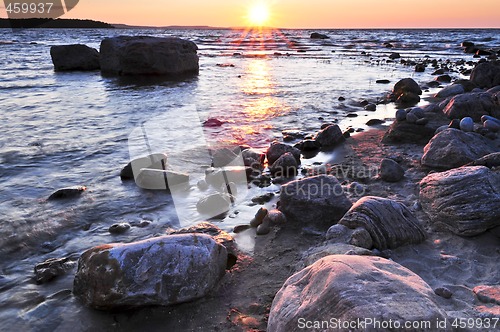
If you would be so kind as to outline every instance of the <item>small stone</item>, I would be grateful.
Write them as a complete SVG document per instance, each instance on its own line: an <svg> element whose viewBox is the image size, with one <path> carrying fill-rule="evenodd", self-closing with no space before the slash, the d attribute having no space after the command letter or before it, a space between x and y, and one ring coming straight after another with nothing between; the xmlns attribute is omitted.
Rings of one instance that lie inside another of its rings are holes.
<svg viewBox="0 0 500 332"><path fill-rule="evenodd" d="M498 119L492 116L487 115L483 115L481 118L481 122L483 123L488 120L495 122L500 125L500 119Z"/></svg>
<svg viewBox="0 0 500 332"><path fill-rule="evenodd" d="M389 84L390 82L390 80L384 79L379 79L381 80L376 80L376 83L381 84Z"/></svg>
<svg viewBox="0 0 500 332"><path fill-rule="evenodd" d="M367 104L364 108L365 110L370 111L376 111L376 105L372 103Z"/></svg>
<svg viewBox="0 0 500 332"><path fill-rule="evenodd" d="M340 96L339 98L338 96L338 101L345 101L346 99L344 97Z"/></svg>
<svg viewBox="0 0 500 332"><path fill-rule="evenodd" d="M254 197L250 200L254 203L259 204L263 204L268 202L274 197L274 193L266 193L266 194Z"/></svg>
<svg viewBox="0 0 500 332"><path fill-rule="evenodd" d="M453 294L448 288L444 287L439 287L434 290L434 292L435 294L442 297L446 299L450 299L451 298Z"/></svg>
<svg viewBox="0 0 500 332"><path fill-rule="evenodd" d="M425 114L424 110L419 107L414 107L414 109L413 107L409 113L411 113L417 116L419 119L424 117L425 115Z"/></svg>
<svg viewBox="0 0 500 332"><path fill-rule="evenodd" d="M265 216L264 221L267 219L268 219L271 225L279 225L284 224L286 223L286 219L285 215L279 210L276 209L269 211L267 215Z"/></svg>
<svg viewBox="0 0 500 332"><path fill-rule="evenodd" d="M436 81L446 83L450 83L451 81L451 76L447 74L443 74L445 75L441 75L436 78Z"/></svg>
<svg viewBox="0 0 500 332"><path fill-rule="evenodd" d="M424 72L426 67L425 66L424 64L417 64L415 67L415 72Z"/></svg>
<svg viewBox="0 0 500 332"><path fill-rule="evenodd" d="M396 52L394 52L390 54L389 57L390 59L394 60L400 58L401 58L400 54Z"/></svg>
<svg viewBox="0 0 500 332"><path fill-rule="evenodd" d="M75 264L67 258L52 258L45 261L36 265L34 269L36 283L40 284L45 283L54 279L59 276L66 274Z"/></svg>
<svg viewBox="0 0 500 332"><path fill-rule="evenodd" d="M405 171L404 170L398 163L391 159L386 158L382 160L380 168L380 176L382 180L389 182L397 182L403 179Z"/></svg>
<svg viewBox="0 0 500 332"><path fill-rule="evenodd" d="M396 112L395 116L397 121L399 122L406 121L407 112L403 109L398 109Z"/></svg>
<svg viewBox="0 0 500 332"><path fill-rule="evenodd" d="M351 118L359 117L358 116L358 114L354 113L348 113L346 116L346 117Z"/></svg>
<svg viewBox="0 0 500 332"><path fill-rule="evenodd" d="M109 227L108 231L112 234L122 234L129 230L131 227L129 223L116 223Z"/></svg>
<svg viewBox="0 0 500 332"><path fill-rule="evenodd" d="M465 132L472 132L474 129L474 123L472 118L468 117L464 117L460 122L460 124L459 125L461 130Z"/></svg>
<svg viewBox="0 0 500 332"><path fill-rule="evenodd" d="M485 120L483 124L484 128L485 128L493 132L499 132L500 130L500 125L498 122L490 120Z"/></svg>
<svg viewBox="0 0 500 332"><path fill-rule="evenodd" d="M72 187L69 187L60 189L55 192L49 196L48 200L57 200L75 198L80 196L83 192L87 190L88 189L84 186L76 186Z"/></svg>
<svg viewBox="0 0 500 332"><path fill-rule="evenodd" d="M426 118L422 118L418 119L415 123L418 125L425 125L430 121Z"/></svg>
<svg viewBox="0 0 500 332"><path fill-rule="evenodd" d="M249 225L238 225L234 227L233 232L236 233L240 233L251 228L251 226Z"/></svg>
<svg viewBox="0 0 500 332"><path fill-rule="evenodd" d="M266 219L257 227L256 234L259 235L265 235L269 233L271 229L270 226L270 221L267 219Z"/></svg>
<svg viewBox="0 0 500 332"><path fill-rule="evenodd" d="M368 126L373 126L382 124L386 121L383 120L377 119L371 119L365 124Z"/></svg>
<svg viewBox="0 0 500 332"><path fill-rule="evenodd" d="M231 204L231 199L228 195L224 195L219 193L215 193L210 195L206 197L201 198L198 202L196 206L199 213L211 216L211 217L221 215L224 213L228 212Z"/></svg>
<svg viewBox="0 0 500 332"><path fill-rule="evenodd" d="M250 226L253 227L257 227L262 223L264 219L267 215L268 214L268 210L266 208L262 207L257 211L257 212L252 220L251 219Z"/></svg>
<svg viewBox="0 0 500 332"><path fill-rule="evenodd" d="M418 118L415 114L411 113L407 113L406 117L406 121L409 123L417 123L415 122L419 119Z"/></svg>

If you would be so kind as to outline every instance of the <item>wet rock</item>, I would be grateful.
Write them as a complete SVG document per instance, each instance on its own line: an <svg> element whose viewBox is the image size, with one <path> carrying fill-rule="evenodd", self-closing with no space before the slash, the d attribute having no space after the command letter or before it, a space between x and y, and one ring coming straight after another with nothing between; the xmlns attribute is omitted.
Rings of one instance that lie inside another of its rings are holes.
<svg viewBox="0 0 500 332"><path fill-rule="evenodd" d="M442 74L444 75L439 75L436 79L436 81L444 83L450 83L452 78L451 77L451 76L447 74Z"/></svg>
<svg viewBox="0 0 500 332"><path fill-rule="evenodd" d="M417 94L410 92L405 92L400 95L397 98L395 102L400 105L406 105L410 106L411 105L416 105L419 101L420 103L420 98Z"/></svg>
<svg viewBox="0 0 500 332"><path fill-rule="evenodd" d="M473 70L469 79L479 87L488 89L500 84L500 61L492 61L488 62L479 63Z"/></svg>
<svg viewBox="0 0 500 332"><path fill-rule="evenodd" d="M362 248L371 249L373 246L373 241L370 234L366 229L362 227L358 227L354 229L351 229L341 224L335 224L328 229L326 236L327 241L330 243L340 243L347 244L358 247Z"/></svg>
<svg viewBox="0 0 500 332"><path fill-rule="evenodd" d="M436 322L446 320L446 315L433 300L434 296L432 289L415 273L392 261L379 257L348 255L332 255L321 259L312 265L300 271L289 278L275 296L269 313L268 331L281 332L297 332L303 330L298 322L319 322L332 319L344 322L364 321L367 317L379 321L428 321L433 323L432 329L437 329ZM323 330L319 325L315 330Z"/></svg>
<svg viewBox="0 0 500 332"><path fill-rule="evenodd" d="M308 152L312 151L316 151L321 148L321 144L315 140L311 139L306 139L299 143L299 146L296 147L298 148L302 151Z"/></svg>
<svg viewBox="0 0 500 332"><path fill-rule="evenodd" d="M396 120L400 122L405 121L406 121L406 118L407 114L406 110L402 109L398 109L396 112L395 116Z"/></svg>
<svg viewBox="0 0 500 332"><path fill-rule="evenodd" d="M344 137L341 130L338 125L330 125L325 128L318 133L315 138L316 141L321 144L322 147L327 149L332 148L345 141Z"/></svg>
<svg viewBox="0 0 500 332"><path fill-rule="evenodd" d="M495 99L491 94L482 92L484 93L467 93L455 96L449 102L443 110L444 113L451 119L461 119L467 116L478 122L483 115L491 115L495 117L500 117L500 105L496 103Z"/></svg>
<svg viewBox="0 0 500 332"><path fill-rule="evenodd" d="M250 226L253 227L257 227L262 223L264 219L267 215L268 214L268 210L266 208L262 207L257 212L254 217L250 222Z"/></svg>
<svg viewBox="0 0 500 332"><path fill-rule="evenodd" d="M379 84L389 84L390 82L390 80L384 79L383 79L376 80L376 83Z"/></svg>
<svg viewBox="0 0 500 332"><path fill-rule="evenodd" d="M380 175L381 179L387 182L397 182L401 181L404 177L405 172L403 168L395 161L391 159L386 158L382 160L380 167Z"/></svg>
<svg viewBox="0 0 500 332"><path fill-rule="evenodd" d="M249 225L238 225L234 227L233 232L233 233L237 234L245 231L251 228L251 226Z"/></svg>
<svg viewBox="0 0 500 332"><path fill-rule="evenodd" d="M384 120L376 119L371 119L365 124L368 126L372 126L379 125L385 123L385 121Z"/></svg>
<svg viewBox="0 0 500 332"><path fill-rule="evenodd" d="M489 229L500 225L500 188L500 173L483 166L473 166L454 169L444 172L430 174L420 182L420 196L422 207L434 224L443 225L453 233L464 236L472 236L480 234Z"/></svg>
<svg viewBox="0 0 500 332"><path fill-rule="evenodd" d="M210 236L218 243L224 246L227 250L229 254L237 255L237 247L233 237L213 224L208 222L202 222L195 225L168 232L169 235L184 234L205 234Z"/></svg>
<svg viewBox="0 0 500 332"><path fill-rule="evenodd" d="M50 52L55 71L91 71L100 69L99 57L99 53L96 49L88 47L89 46L78 44L72 45L60 45L51 47Z"/></svg>
<svg viewBox="0 0 500 332"><path fill-rule="evenodd" d="M459 84L450 85L444 88L434 95L434 97L439 98L444 98L465 93L465 90L463 86Z"/></svg>
<svg viewBox="0 0 500 332"><path fill-rule="evenodd" d="M327 35L315 32L313 32L312 34L311 32L310 38L313 39L329 39L329 37Z"/></svg>
<svg viewBox="0 0 500 332"><path fill-rule="evenodd" d="M128 231L131 227L132 226L128 223L117 223L112 225L111 225L108 230L110 234L122 234Z"/></svg>
<svg viewBox="0 0 500 332"><path fill-rule="evenodd" d="M156 153L143 157L134 159L130 162L121 170L120 175L121 180L133 180L140 172L143 168L163 170L167 169L167 155L163 153Z"/></svg>
<svg viewBox="0 0 500 332"><path fill-rule="evenodd" d="M452 85L460 85L464 88L464 92L470 92L476 88L478 86L469 80L465 79L457 79L459 80L454 81Z"/></svg>
<svg viewBox="0 0 500 332"><path fill-rule="evenodd" d="M473 132L474 130L474 123L471 117L464 117L460 122L460 129L465 132Z"/></svg>
<svg viewBox="0 0 500 332"><path fill-rule="evenodd" d="M286 184L281 187L280 202L280 209L286 216L288 220L305 226L316 225L320 227L328 227L337 221L348 211L352 204L345 195L341 186L336 177L324 175L313 176L293 181Z"/></svg>
<svg viewBox="0 0 500 332"><path fill-rule="evenodd" d="M190 41L172 37L126 36L116 36L118 37L106 38L101 42L100 51L100 57L101 71L106 74L115 75L158 75L177 76L187 74L197 74L199 70L199 61L196 44Z"/></svg>
<svg viewBox="0 0 500 332"><path fill-rule="evenodd" d="M498 167L500 166L500 152L496 152L487 155L476 160L466 165L467 166L484 166L489 168Z"/></svg>
<svg viewBox="0 0 500 332"><path fill-rule="evenodd" d="M224 123L224 122L218 119L214 118L209 118L203 122L203 126L206 127L213 128L222 126Z"/></svg>
<svg viewBox="0 0 500 332"><path fill-rule="evenodd" d="M425 112L425 118L428 122L424 125L419 125L416 123L410 123L406 121L394 121L384 136L382 140L383 143L407 143L426 144L434 135L437 129L441 126L448 124L449 120L441 112L437 113L431 112ZM406 119L406 113L403 109L404 114ZM400 112L402 117L403 116L403 112ZM420 118L415 121L421 120Z"/></svg>
<svg viewBox="0 0 500 332"><path fill-rule="evenodd" d="M422 118L418 119L416 122L415 120L415 124L423 126L424 126L430 121L426 118Z"/></svg>
<svg viewBox="0 0 500 332"><path fill-rule="evenodd" d="M72 186L74 187L69 187L60 189L53 193L49 196L48 200L58 200L75 198L80 197L81 194L87 190L88 189L84 186Z"/></svg>
<svg viewBox="0 0 500 332"><path fill-rule="evenodd" d="M277 142L272 142L267 152L267 157L269 165L271 165L283 155L288 152L292 154L295 158L297 162L297 164L300 164L300 150L289 145Z"/></svg>
<svg viewBox="0 0 500 332"><path fill-rule="evenodd" d="M415 72L425 72L425 68L426 68L425 64L418 64L416 65L415 66Z"/></svg>
<svg viewBox="0 0 500 332"><path fill-rule="evenodd" d="M484 303L491 303L495 304L500 305L500 286L496 285L489 286L487 285L480 285L482 286L478 286L474 287L473 291L476 296L478 300Z"/></svg>
<svg viewBox="0 0 500 332"><path fill-rule="evenodd" d="M454 119L449 123L448 127L454 129L460 129L460 120L458 119Z"/></svg>
<svg viewBox="0 0 500 332"><path fill-rule="evenodd" d="M448 288L444 287L439 287L434 290L434 292L435 294L442 297L446 299L450 299L451 298L453 294Z"/></svg>
<svg viewBox="0 0 500 332"><path fill-rule="evenodd" d="M35 265L34 272L35 276L35 280L38 284L42 284L50 281L60 276L65 274L72 269L76 264L67 257L64 258L52 258L45 261L41 263Z"/></svg>
<svg viewBox="0 0 500 332"><path fill-rule="evenodd" d="M414 215L410 212L408 208L402 204L385 198L371 196L367 196L362 198L352 206L352 207L338 223L351 229L355 229L361 227L367 230L373 241L373 247L380 250L391 249L410 244L416 244L425 240L426 234L424 230Z"/></svg>
<svg viewBox="0 0 500 332"><path fill-rule="evenodd" d="M489 143L487 139L476 133L468 133L455 129L449 128L435 135L424 148L424 153L421 160L422 165L433 168L442 169L449 169L459 167L464 165L488 154L495 152L493 147Z"/></svg>
<svg viewBox="0 0 500 332"><path fill-rule="evenodd" d="M271 201L274 196L274 193L265 193L267 194L260 195L252 198L251 200L253 203L260 204L264 204L270 201Z"/></svg>
<svg viewBox="0 0 500 332"><path fill-rule="evenodd" d="M401 58L400 54L396 52L394 52L390 54L389 57L389 58L393 60Z"/></svg>
<svg viewBox="0 0 500 332"><path fill-rule="evenodd" d="M365 106L364 107L365 110L368 111L376 111L376 105L372 103L370 103Z"/></svg>
<svg viewBox="0 0 500 332"><path fill-rule="evenodd" d="M225 272L228 257L226 248L215 241L210 236L203 234L182 234L180 235L169 235L126 244L110 244L95 247L84 252L80 257L74 282L73 293L85 304L97 309L108 310L127 307L137 307L153 305L169 305L186 302L205 296L219 281Z"/></svg>
<svg viewBox="0 0 500 332"><path fill-rule="evenodd" d="M333 243L329 242L319 247L314 247L309 250L304 252L302 261L298 264L299 268L297 270L302 269L313 264L320 259L332 255L348 255L371 256L375 256L374 252L370 250L361 247L348 244L344 243Z"/></svg>
<svg viewBox="0 0 500 332"><path fill-rule="evenodd" d="M184 173L167 170L165 170L144 168L140 170L140 171L135 181L137 186L144 189L153 190L170 190L176 187L185 185L189 183L189 175Z"/></svg>
<svg viewBox="0 0 500 332"><path fill-rule="evenodd" d="M210 217L218 216L228 212L231 205L231 198L229 195L216 193L210 195L199 200L196 206L197 210L200 214L209 216Z"/></svg>
<svg viewBox="0 0 500 332"><path fill-rule="evenodd" d="M279 157L270 167L270 171L273 176L280 177L292 177L297 175L297 171L298 165L296 160L292 153L288 152Z"/></svg>

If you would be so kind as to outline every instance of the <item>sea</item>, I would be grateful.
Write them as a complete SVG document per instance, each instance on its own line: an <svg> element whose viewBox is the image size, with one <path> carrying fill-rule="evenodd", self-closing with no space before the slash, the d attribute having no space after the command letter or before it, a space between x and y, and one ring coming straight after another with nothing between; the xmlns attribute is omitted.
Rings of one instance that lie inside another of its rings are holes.
<svg viewBox="0 0 500 332"><path fill-rule="evenodd" d="M392 52L398 52L406 63L435 59L444 64L464 60L463 69L471 68L469 62L479 60L463 52L460 43L469 41L487 48L500 46L500 30L491 29L387 30L262 30L66 29L29 29L17 31L0 28L0 331L57 331L112 330L115 325L113 315L86 308L71 293L76 262L81 253L96 245L117 242L130 242L164 234L168 230L191 225L198 221L196 209L191 207L180 211L168 192L141 189L133 182L120 180L120 170L132 159L152 151L146 143L143 150L131 149L133 134L159 123L166 125L154 133L156 149L185 162L177 165L183 171L209 166L195 161L200 151L193 150L194 142L211 147L245 145L264 151L273 140L282 140L284 129L313 134L325 123L336 123L343 129L367 130L366 121L375 118L391 121L396 110L394 104L378 104L375 112L365 111L361 105L363 101L379 103L399 79L410 77L421 83L434 80L433 67L417 74L414 67L388 57ZM98 72L54 72L50 54L51 45L84 44L98 49L103 38L119 35L175 36L191 40L197 44L200 64L199 75L180 79L104 77ZM265 188L248 188L247 194L224 218L212 221L227 232L241 224L247 224L259 206L250 205L250 197L280 190L276 184ZM72 270L49 283L38 285L34 280L33 266L48 259L67 257L75 263ZM52 202L48 198L55 190L69 186L84 186L88 188L79 198ZM123 235L112 235L108 230L114 223L127 222L135 226L145 220L148 227L133 227ZM334 152L302 160L304 167L337 158ZM197 200L198 194L195 177L187 200ZM207 119L218 119L224 124L216 127L203 126ZM241 246L251 253L253 241L241 239ZM327 34L329 39L309 39L312 32ZM437 89L428 89L424 94L422 105ZM465 78L459 71L453 71L451 77ZM381 79L390 80L389 84L375 83ZM144 329L149 324L144 316ZM358 117L346 116L354 112Z"/></svg>

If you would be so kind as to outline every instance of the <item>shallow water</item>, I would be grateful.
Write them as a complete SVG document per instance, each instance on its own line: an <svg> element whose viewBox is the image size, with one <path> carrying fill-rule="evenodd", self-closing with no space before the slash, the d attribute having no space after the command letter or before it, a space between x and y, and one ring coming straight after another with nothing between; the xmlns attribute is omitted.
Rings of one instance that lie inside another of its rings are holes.
<svg viewBox="0 0 500 332"><path fill-rule="evenodd" d="M377 112L366 112L359 105L360 100L378 101L402 77L412 77L419 82L433 80L430 68L424 73L415 73L412 67L386 61L388 53L398 52L405 58L418 60L426 56L437 59L472 60L472 56L463 54L459 44L465 39L489 46L500 46L499 30L345 30L319 31L331 36L330 40L310 40L308 30L288 30L271 32L219 30L25 30L17 33L4 28L0 33L0 217L0 319L4 329L29 328L40 330L64 329L77 321L76 330L83 330L92 326L109 326L109 316L83 308L71 295L72 273L46 285L38 286L31 280L34 264L53 257L78 256L83 251L97 244L121 241L128 242L164 233L167 228L181 226L171 196L165 193L145 191L128 182L122 182L117 174L129 159L129 136L142 125L162 121L169 124L165 134L165 148L169 152L179 151L187 164L178 167L193 168L192 160L199 157L199 152L192 152L196 142L216 147L221 144L244 144L263 149L285 129L299 129L313 134L324 123L337 121L343 130L350 126L361 129L369 118L392 118L394 105L379 105ZM134 35L178 36L192 40L199 45L200 73L197 77L177 81L129 80L102 77L99 73L54 73L49 53L50 45L81 43L97 48L104 37L123 34ZM85 185L89 189L79 199L61 202L46 201L55 189L73 185ZM218 225L227 230L238 224L246 223L258 207L249 207L244 201L233 209L241 213L226 218ZM134 227L124 235L109 235L108 227L116 222L136 222L150 220L152 224L145 228ZM226 122L222 127L202 129L201 122L212 117ZM251 188L247 197L279 188L274 186L264 189ZM335 157L330 155L321 155L315 159L302 161L306 165ZM189 208L183 212L186 220L197 218L195 209ZM391 85L375 84L376 79L390 79ZM358 118L345 118L348 112L357 112ZM394 49L384 48L383 42L393 43ZM198 193L193 188L190 199L196 200ZM179 129L186 124L194 130ZM340 96L347 98L344 102L337 101ZM204 160L194 165L200 168Z"/></svg>

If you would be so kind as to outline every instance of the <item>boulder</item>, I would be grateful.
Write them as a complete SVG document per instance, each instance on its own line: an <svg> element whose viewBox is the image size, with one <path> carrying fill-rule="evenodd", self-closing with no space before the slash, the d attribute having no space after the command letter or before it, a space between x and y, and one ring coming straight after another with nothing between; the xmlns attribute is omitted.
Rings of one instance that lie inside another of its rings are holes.
<svg viewBox="0 0 500 332"><path fill-rule="evenodd" d="M431 329L437 329L436 322L446 320L446 315L435 301L437 296L433 294L433 290L416 274L395 262L378 257L350 255L332 255L321 259L312 265L291 276L277 293L272 303L268 324L268 331L279 332L296 332L303 331L307 328L312 331L388 330L369 325L344 326L341 322L366 322L367 318L378 323L391 321L401 325L409 321L428 321L433 324Z"/></svg>
<svg viewBox="0 0 500 332"><path fill-rule="evenodd" d="M178 38L170 37L128 36L117 36L119 37L106 38L101 42L100 51L100 56L101 70L104 74L117 75L158 75L177 76L192 73L198 73L199 69L199 59L197 53L197 47L195 43Z"/></svg>
<svg viewBox="0 0 500 332"><path fill-rule="evenodd" d="M267 153L268 164L271 165L283 155L288 152L292 154L295 158L298 164L300 164L300 154L301 154L300 150L289 145L282 143L277 142L273 142L268 149L266 155Z"/></svg>
<svg viewBox="0 0 500 332"><path fill-rule="evenodd" d="M73 293L87 305L97 309L109 310L117 308L146 306L153 305L168 305L191 301L205 296L218 282L224 274L227 262L227 253L226 248L215 241L209 236L204 234L183 234L162 236L142 241L125 244L110 244L95 247L84 252L80 257L74 283Z"/></svg>
<svg viewBox="0 0 500 332"><path fill-rule="evenodd" d="M310 38L313 39L329 39L329 37L327 35L315 32L313 32L312 34L311 32Z"/></svg>
<svg viewBox="0 0 500 332"><path fill-rule="evenodd" d="M335 224L328 229L326 236L328 243L342 244L351 245L360 248L371 249L373 246L373 241L370 234L366 229L362 227L358 227L354 229L351 229L344 225L340 224Z"/></svg>
<svg viewBox="0 0 500 332"><path fill-rule="evenodd" d="M151 190L171 190L176 187L183 186L189 183L189 175L184 173L168 170L154 169L144 168L140 170L140 171L135 181L137 185L141 188Z"/></svg>
<svg viewBox="0 0 500 332"><path fill-rule="evenodd" d="M349 209L352 205L344 192L342 187L336 177L325 175L320 175L296 180L281 186L280 204L279 208L285 215L289 221L306 226L313 225L326 228L337 222Z"/></svg>
<svg viewBox="0 0 500 332"><path fill-rule="evenodd" d="M60 45L51 47L50 52L55 71L91 71L100 69L99 53L96 49L88 47L89 46L78 44L72 45Z"/></svg>
<svg viewBox="0 0 500 332"><path fill-rule="evenodd" d="M444 98L465 93L465 90L463 86L459 84L455 84L447 86L434 95L434 97L439 98Z"/></svg>
<svg viewBox="0 0 500 332"><path fill-rule="evenodd" d="M470 76L470 80L478 86L478 87L488 89L500 84L500 61L493 61L480 63L472 70L472 72Z"/></svg>
<svg viewBox="0 0 500 332"><path fill-rule="evenodd" d="M155 153L143 157L137 158L131 161L125 166L122 169L120 173L120 178L123 180L131 180L137 177L143 168L163 170L167 169L167 155L163 153Z"/></svg>
<svg viewBox="0 0 500 332"><path fill-rule="evenodd" d="M270 171L273 176L280 177L292 177L297 175L297 166L298 168L297 162L294 156L289 152L287 152L278 158L270 167Z"/></svg>
<svg viewBox="0 0 500 332"><path fill-rule="evenodd" d="M442 169L449 169L462 166L488 154L495 152L495 149L492 147L487 139L480 135L475 133L467 133L453 128L449 128L440 132L434 136L424 148L424 153L421 160L422 165L433 168Z"/></svg>
<svg viewBox="0 0 500 332"><path fill-rule="evenodd" d="M470 117L478 123L483 115L490 115L496 117L500 117L500 106L491 94L484 92L478 93L468 93L457 95L450 100L443 110L449 119L461 119L464 117Z"/></svg>
<svg viewBox="0 0 500 332"><path fill-rule="evenodd" d="M75 198L81 197L79 196L88 189L84 186L74 186L72 187L68 187L60 189L59 189L53 193L49 196L48 200L59 200Z"/></svg>
<svg viewBox="0 0 500 332"><path fill-rule="evenodd" d="M387 182L397 182L401 181L404 177L405 172L403 168L395 161L391 159L385 158L384 158L381 163L380 168L380 175L381 179Z"/></svg>
<svg viewBox="0 0 500 332"><path fill-rule="evenodd" d="M405 93L412 93L417 95L421 95L422 91L420 87L417 82L410 78L406 78L401 80L396 83L393 89L393 93L396 98L400 96Z"/></svg>
<svg viewBox="0 0 500 332"><path fill-rule="evenodd" d="M316 247L310 249L303 253L303 259L298 263L299 269L302 269L313 264L320 259L332 255L350 255L371 256L375 256L375 253L372 251L361 247L348 244L344 243L326 243L326 244Z"/></svg>
<svg viewBox="0 0 500 332"><path fill-rule="evenodd" d="M500 225L500 172L491 170L483 166L473 166L454 169L444 172L430 174L420 182L420 198L423 210L427 213L433 223L443 225L455 234L466 236L472 236L480 234L489 229Z"/></svg>
<svg viewBox="0 0 500 332"><path fill-rule="evenodd" d="M405 205L385 198L370 196L365 196L355 203L339 222L339 224L354 229L361 227L367 230L373 241L373 247L382 250L396 248L403 245L420 243L425 240L426 234L422 227L416 218L408 209Z"/></svg>
<svg viewBox="0 0 500 332"><path fill-rule="evenodd" d="M449 119L440 112L439 113L429 112L425 112L425 118L429 121L424 125L420 125L416 123L410 123L406 121L406 113L405 116L405 121L394 121L385 134L382 140L383 143L403 143L426 144L434 135L438 128L449 123ZM399 111L400 120L403 115L402 112L407 113L403 110Z"/></svg>
<svg viewBox="0 0 500 332"><path fill-rule="evenodd" d="M316 136L315 140L321 144L322 148L332 148L341 143L345 141L342 131L338 125L330 125L320 131Z"/></svg>
<svg viewBox="0 0 500 332"><path fill-rule="evenodd" d="M485 166L489 168L498 167L500 166L500 152L494 152L496 153L492 153L473 161L473 162L467 164L466 166Z"/></svg>

